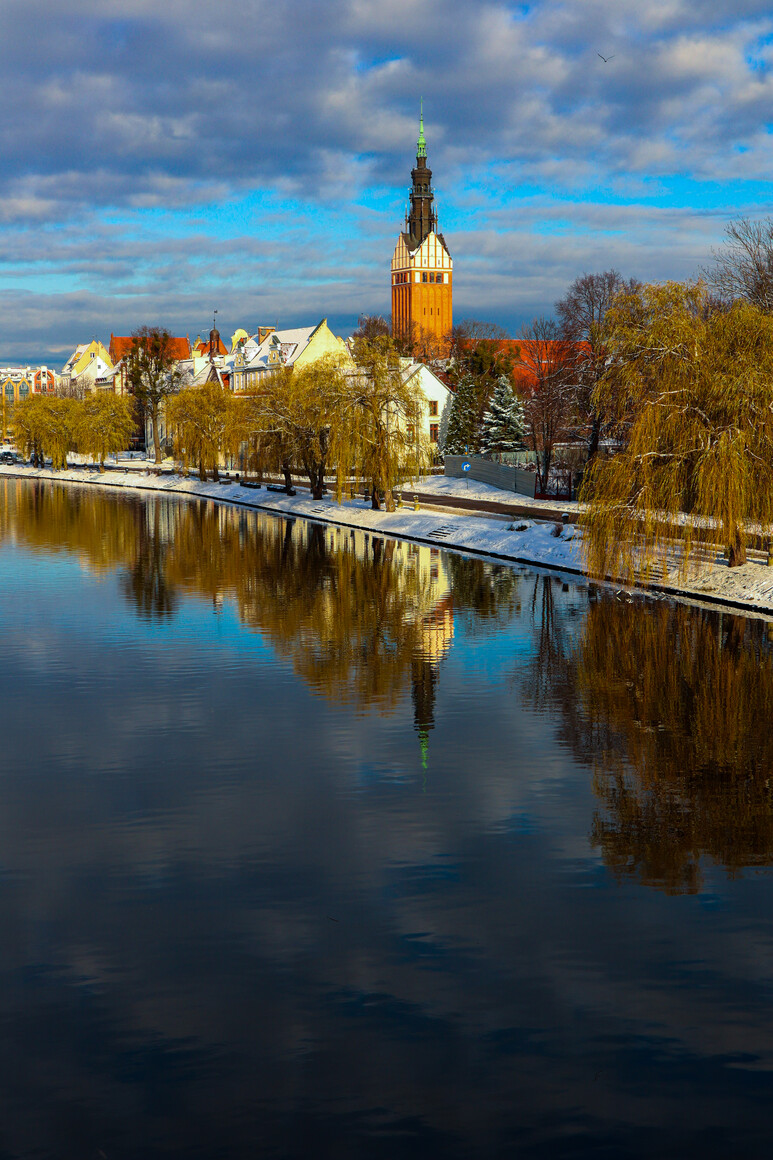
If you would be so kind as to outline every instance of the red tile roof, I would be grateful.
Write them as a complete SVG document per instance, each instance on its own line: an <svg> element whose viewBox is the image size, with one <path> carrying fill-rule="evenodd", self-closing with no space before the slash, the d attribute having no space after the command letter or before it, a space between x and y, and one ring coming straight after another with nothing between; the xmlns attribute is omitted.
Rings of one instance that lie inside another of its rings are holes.
<svg viewBox="0 0 773 1160"><path fill-rule="evenodd" d="M540 362L551 361L555 363L564 361L571 362L590 350L588 342L578 342L567 340L545 340L509 339L498 342L498 349L502 351L508 350L514 356L513 375L513 384L519 393L527 393L533 390L538 381L537 369Z"/></svg>
<svg viewBox="0 0 773 1160"><path fill-rule="evenodd" d="M130 353L133 341L133 336L115 336L111 334L109 349L110 357L114 364ZM176 360L191 359L191 349L189 340L187 336L171 337L170 342L172 351Z"/></svg>
<svg viewBox="0 0 773 1160"><path fill-rule="evenodd" d="M209 338L198 341L193 347L193 351L196 355L205 356L209 354ZM229 353L221 338L218 339L218 345L216 354L225 356Z"/></svg>

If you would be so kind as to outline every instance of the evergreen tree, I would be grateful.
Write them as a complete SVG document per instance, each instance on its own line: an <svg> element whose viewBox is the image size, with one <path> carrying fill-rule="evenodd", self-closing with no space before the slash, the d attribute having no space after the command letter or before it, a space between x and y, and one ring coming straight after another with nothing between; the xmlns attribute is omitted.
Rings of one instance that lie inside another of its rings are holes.
<svg viewBox="0 0 773 1160"><path fill-rule="evenodd" d="M472 375L466 373L460 379L452 402L443 451L449 454L464 454L466 450L472 452L478 449L478 408L476 382Z"/></svg>
<svg viewBox="0 0 773 1160"><path fill-rule="evenodd" d="M484 413L480 431L480 449L483 454L489 454L493 452L512 452L521 448L525 427L525 419L522 405L515 397L510 383L506 375L501 375L498 380L488 408Z"/></svg>

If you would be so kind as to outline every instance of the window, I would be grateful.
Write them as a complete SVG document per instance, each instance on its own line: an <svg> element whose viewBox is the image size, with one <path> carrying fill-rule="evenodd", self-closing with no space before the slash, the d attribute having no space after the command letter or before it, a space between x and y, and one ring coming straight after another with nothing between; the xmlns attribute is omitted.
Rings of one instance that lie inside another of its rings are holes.
<svg viewBox="0 0 773 1160"><path fill-rule="evenodd" d="M422 272L422 282L426 284L428 280L428 276L426 272L425 271L423 274Z"/></svg>
<svg viewBox="0 0 773 1160"><path fill-rule="evenodd" d="M431 400L429 403L429 414L433 417L438 415L438 402L435 400Z"/></svg>
<svg viewBox="0 0 773 1160"><path fill-rule="evenodd" d="M435 423L430 424L430 441L433 443L438 443L439 435L439 424Z"/></svg>

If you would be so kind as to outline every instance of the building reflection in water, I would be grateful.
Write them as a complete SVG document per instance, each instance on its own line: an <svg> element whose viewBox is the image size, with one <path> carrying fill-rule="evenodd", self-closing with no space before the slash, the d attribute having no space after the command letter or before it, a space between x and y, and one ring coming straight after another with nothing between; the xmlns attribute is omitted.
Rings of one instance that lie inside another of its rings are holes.
<svg viewBox="0 0 773 1160"><path fill-rule="evenodd" d="M32 549L75 553L85 567L97 574L120 571L122 592L143 618L164 618L176 613L182 592L205 599L217 613L232 604L243 624L261 634L314 691L336 702L389 712L410 682L422 755L426 765L429 731L433 728L435 689L440 667L454 635L454 593L445 557L435 548L385 539L366 532L256 514L207 502L183 502L167 497L106 496L89 490L17 481L4 488L0 530ZM478 580L469 582L462 601L468 603L470 592L484 593L477 561L454 567L454 579L469 571Z"/></svg>
<svg viewBox="0 0 773 1160"><path fill-rule="evenodd" d="M586 605L557 578L531 574L363 532L260 515L210 503L104 495L90 490L9 481L2 490L0 535L33 550L71 553L94 574L120 573L121 590L143 619L173 617L184 594L205 601L216 613L231 608L281 656L316 694L359 711L389 714L410 693L422 764L427 764L443 665L461 625L466 638L509 623L518 615L531 628L532 646L518 674L517 693L540 714L558 708L563 742L591 772L599 806L589 828L590 839L613 874L676 893L699 891L706 859L734 874L773 862L773 647L764 621L590 589Z"/></svg>

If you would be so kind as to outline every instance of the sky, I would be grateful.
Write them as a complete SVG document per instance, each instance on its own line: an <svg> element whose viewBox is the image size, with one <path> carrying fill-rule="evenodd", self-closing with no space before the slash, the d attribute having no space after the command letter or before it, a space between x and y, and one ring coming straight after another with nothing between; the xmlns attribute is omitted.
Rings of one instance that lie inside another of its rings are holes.
<svg viewBox="0 0 773 1160"><path fill-rule="evenodd" d="M215 308L223 335L269 323L287 327L327 320L337 333L350 334L360 312L389 314L389 261L402 222L415 154L420 97L441 228L454 260L454 317L495 321L516 336L522 324L547 313L577 275L611 268L646 281L695 277L722 242L727 221L768 216L773 202L773 17L769 0L544 0L529 4L454 0L174 0L4 0L0 8L0 51L5 90L0 128L0 365L39 360L59 368L77 343L157 324L193 338L209 330Z"/></svg>

